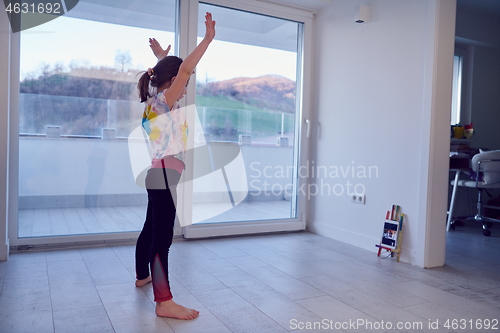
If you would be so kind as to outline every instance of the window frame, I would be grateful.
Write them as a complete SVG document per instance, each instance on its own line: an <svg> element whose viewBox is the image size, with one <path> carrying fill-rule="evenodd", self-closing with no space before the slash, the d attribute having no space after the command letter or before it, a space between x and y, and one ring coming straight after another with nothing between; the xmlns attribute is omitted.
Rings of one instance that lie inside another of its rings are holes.
<svg viewBox="0 0 500 333"><path fill-rule="evenodd" d="M296 127L296 144L300 144L297 149L299 155L294 157L296 165L305 165L309 156L309 130L304 126L310 126L311 111L312 63L312 34L313 12L286 6L254 1L250 2L241 0L187 0L191 17L198 17L198 3L202 3L281 18L302 23L302 39L299 43L301 49L298 55L297 86L299 91L297 101L298 123ZM299 197L296 206L296 218L286 219L223 223L191 225L183 228L183 234L185 238L194 238L215 237L225 235L252 234L256 233L303 230L306 228L308 201L305 194L301 194L294 189ZM178 189L178 196L183 198L177 209L183 209L183 215L188 221L192 221L191 196L185 194L192 190L192 186ZM189 30L185 31L190 48L195 48L197 41L197 20L190 20ZM189 85L184 105L195 105L195 85ZM297 189L307 184L308 180L302 177L297 177Z"/></svg>
<svg viewBox="0 0 500 333"><path fill-rule="evenodd" d="M462 92L463 70L462 72L463 64L463 56L456 54L454 56L453 69L452 100L451 121L451 125L455 125L461 122L462 109L461 105L462 97L461 99Z"/></svg>
<svg viewBox="0 0 500 333"><path fill-rule="evenodd" d="M30 237L19 238L18 233L19 205L19 113L20 81L20 65L21 45L20 41L21 37L20 33L10 33L10 80L9 84L10 88L9 119L9 144L8 148L9 162L9 173L8 178L11 180L8 185L8 217L7 224L9 244L11 248L23 249L36 248L44 248L56 246L72 246L84 244L127 243L135 241L141 231L127 232L117 232L94 234ZM184 1L177 0L175 9L176 11L176 30L180 30L182 17L180 13L180 7L179 3ZM178 32L176 43L180 41ZM179 46L174 49L179 50Z"/></svg>
<svg viewBox="0 0 500 333"><path fill-rule="evenodd" d="M459 56L461 61L461 89L459 98L460 100L460 114L459 121L461 125L470 124L472 116L472 82L473 72L474 52L475 48L473 45L469 45L460 43L455 43L455 49L454 56Z"/></svg>

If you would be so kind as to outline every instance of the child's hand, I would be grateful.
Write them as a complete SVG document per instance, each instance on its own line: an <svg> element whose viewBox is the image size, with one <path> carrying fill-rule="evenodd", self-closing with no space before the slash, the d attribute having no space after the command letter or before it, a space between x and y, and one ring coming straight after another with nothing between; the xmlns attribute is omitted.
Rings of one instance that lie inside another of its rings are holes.
<svg viewBox="0 0 500 333"><path fill-rule="evenodd" d="M215 35L215 27L216 21L213 21L212 18L212 14L208 12L207 12L205 16L206 22L205 20L206 30L205 39L209 41L210 42L214 39Z"/></svg>
<svg viewBox="0 0 500 333"><path fill-rule="evenodd" d="M150 46L155 56L156 56L158 61L167 56L170 50L171 46L170 44L165 51L164 51L158 41L154 38L150 38L149 40Z"/></svg>

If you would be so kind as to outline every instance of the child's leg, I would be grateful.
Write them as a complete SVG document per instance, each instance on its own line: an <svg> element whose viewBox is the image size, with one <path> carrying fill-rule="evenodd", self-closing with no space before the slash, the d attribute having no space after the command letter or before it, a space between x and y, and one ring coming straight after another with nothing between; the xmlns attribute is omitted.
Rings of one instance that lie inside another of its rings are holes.
<svg viewBox="0 0 500 333"><path fill-rule="evenodd" d="M152 271L153 289L156 302L163 302L172 299L168 278L168 260L169 250L173 240L174 226L176 211L175 203L176 199L176 186L181 176L179 172L171 169L155 169L148 172L146 182L149 186L148 191L151 207L152 233L152 240L150 256L150 266Z"/></svg>
<svg viewBox="0 0 500 333"><path fill-rule="evenodd" d="M151 280L149 265L150 259L151 247L153 234L152 213L152 208L148 195L148 203L146 215L146 219L142 230L138 238L136 245L135 257L136 277L136 286L141 287L152 281Z"/></svg>
<svg viewBox="0 0 500 333"><path fill-rule="evenodd" d="M178 304L173 301L168 278L168 256L170 247L172 243L176 213L176 186L180 178L180 173L174 170L169 169L165 169L165 175L169 187L164 190L152 190L148 191L151 195L153 230L153 242L151 254L151 261L154 297L157 303L156 308L156 313L158 316L189 320L197 317L199 312L195 310L187 308Z"/></svg>

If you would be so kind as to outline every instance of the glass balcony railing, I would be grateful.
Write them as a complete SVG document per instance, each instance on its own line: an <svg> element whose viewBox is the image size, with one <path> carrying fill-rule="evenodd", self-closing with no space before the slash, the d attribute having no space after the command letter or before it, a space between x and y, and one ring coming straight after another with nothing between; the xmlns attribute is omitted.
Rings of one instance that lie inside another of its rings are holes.
<svg viewBox="0 0 500 333"><path fill-rule="evenodd" d="M132 129L140 125L143 110L143 106L139 103L134 101L114 100L35 94L20 93L19 105L19 134L46 134L46 125L60 126L60 135L88 137L102 137L102 128L110 128L115 129L116 137L127 137Z"/></svg>
<svg viewBox="0 0 500 333"><path fill-rule="evenodd" d="M214 141L239 142L239 135L249 136L252 143L269 144L277 144L277 137L284 137L288 138L290 144L293 142L294 122L295 115L286 113L269 111L251 110L239 110L220 108L198 106L197 110L201 125L205 133L210 135L210 140Z"/></svg>
<svg viewBox="0 0 500 333"><path fill-rule="evenodd" d="M19 120L19 134L24 135L43 135L47 133L46 125L59 127L61 136L96 137L101 137L104 129L113 129L116 138L127 138L135 127L140 126L143 110L143 104L134 101L101 99L20 93ZM293 142L294 122L295 115L287 113L261 110L242 110L212 107L197 106L197 111L204 133L209 135L211 141L239 142L240 136L250 137L251 143L270 144L277 144L277 137L286 137L290 146Z"/></svg>

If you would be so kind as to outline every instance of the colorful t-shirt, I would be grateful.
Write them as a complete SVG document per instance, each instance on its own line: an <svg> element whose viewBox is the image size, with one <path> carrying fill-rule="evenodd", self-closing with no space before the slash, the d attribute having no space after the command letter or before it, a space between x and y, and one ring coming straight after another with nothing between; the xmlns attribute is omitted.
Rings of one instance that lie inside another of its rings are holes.
<svg viewBox="0 0 500 333"><path fill-rule="evenodd" d="M172 110L167 104L164 93L161 92L147 100L142 120L142 125L149 137L149 141L152 152L152 156L153 160L157 159L161 159L168 156L173 156L184 162L184 155L187 147L188 129L188 125L184 113L176 102Z"/></svg>

